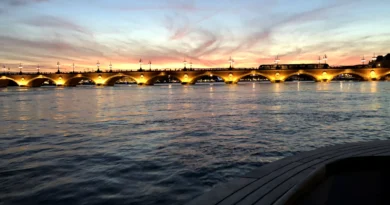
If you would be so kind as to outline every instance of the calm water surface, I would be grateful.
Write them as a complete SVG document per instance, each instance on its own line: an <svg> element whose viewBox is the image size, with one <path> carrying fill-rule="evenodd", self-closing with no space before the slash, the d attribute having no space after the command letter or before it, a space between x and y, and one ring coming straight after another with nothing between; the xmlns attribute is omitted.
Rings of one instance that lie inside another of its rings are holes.
<svg viewBox="0 0 390 205"><path fill-rule="evenodd" d="M221 183L275 160L319 147L338 143L384 139L390 139L390 82L348 82L314 83L295 82L280 84L260 83L255 84L249 83L228 86L223 84L186 86L178 85L163 85L147 87L129 86L103 87L82 86L75 88L38 88L34 89L8 88L0 90L0 204L143 204L182 204L210 189L214 185Z"/></svg>

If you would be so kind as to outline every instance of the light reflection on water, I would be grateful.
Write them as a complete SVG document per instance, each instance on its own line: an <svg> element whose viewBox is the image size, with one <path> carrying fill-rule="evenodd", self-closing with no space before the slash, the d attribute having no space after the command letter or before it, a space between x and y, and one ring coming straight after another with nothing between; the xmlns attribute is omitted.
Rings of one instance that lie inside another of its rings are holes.
<svg viewBox="0 0 390 205"><path fill-rule="evenodd" d="M390 138L390 84L386 82L339 82L325 83L287 82L281 84L259 83L243 83L238 85L210 84L198 84L194 86L171 85L98 87L82 86L75 88L7 88L0 90L0 100L2 107L0 129L0 177L1 185L0 202L23 204L181 204L202 193L214 185L243 174L266 163L300 152L336 143Z"/></svg>

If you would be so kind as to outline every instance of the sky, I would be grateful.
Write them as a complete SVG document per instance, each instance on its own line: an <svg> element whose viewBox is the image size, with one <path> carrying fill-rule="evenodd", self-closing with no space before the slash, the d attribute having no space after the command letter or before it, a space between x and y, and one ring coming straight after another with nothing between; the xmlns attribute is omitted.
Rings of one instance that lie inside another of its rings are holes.
<svg viewBox="0 0 390 205"><path fill-rule="evenodd" d="M375 54L382 55L390 52L390 0L384 0L269 0L108 0L0 0L0 65L18 71L18 66L21 62L25 71L34 71L39 64L42 71L55 71L60 61L62 71L71 71L72 62L76 65L76 70L96 69L97 60L104 71L112 61L113 69L139 69L139 59L143 60L144 67L149 68L148 62L152 61L152 68L182 68L184 59L188 62L192 62L194 68L214 67L218 68L230 66L228 60L230 56L235 60L234 67L257 67L261 64L273 64L277 54L282 63L318 63L318 57L327 54L329 65L346 65L359 64L363 54L368 60Z"/></svg>

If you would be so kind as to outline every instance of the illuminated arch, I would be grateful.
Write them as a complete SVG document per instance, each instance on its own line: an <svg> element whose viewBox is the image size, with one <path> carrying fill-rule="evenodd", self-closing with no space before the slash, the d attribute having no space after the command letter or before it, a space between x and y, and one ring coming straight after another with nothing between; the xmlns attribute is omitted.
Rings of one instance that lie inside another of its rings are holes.
<svg viewBox="0 0 390 205"><path fill-rule="evenodd" d="M40 87L44 82L48 80L51 81L56 85L62 85L63 83L61 79L55 80L52 78L42 75L39 76L28 80L26 84L29 87Z"/></svg>
<svg viewBox="0 0 390 205"><path fill-rule="evenodd" d="M20 84L14 79L4 76L3 76L1 77L0 78L0 87L7 87L9 83L8 81L12 81L13 82L18 86L20 86Z"/></svg>
<svg viewBox="0 0 390 205"><path fill-rule="evenodd" d="M66 80L64 83L65 86L77 86L81 80L89 80L96 84L96 83L92 78L79 74Z"/></svg>
<svg viewBox="0 0 390 205"><path fill-rule="evenodd" d="M288 75L282 80L286 80L290 78L290 77L302 75L311 77L313 80L314 81L320 81L316 75L306 72L302 71L298 71L300 72L296 72Z"/></svg>
<svg viewBox="0 0 390 205"><path fill-rule="evenodd" d="M266 74L259 72L251 72L253 73L248 73L241 75L237 77L235 77L235 83L239 82L242 78L249 76L254 76L252 75L259 76L263 77L267 79L271 82L272 82L273 78Z"/></svg>
<svg viewBox="0 0 390 205"><path fill-rule="evenodd" d="M223 75L213 73L211 72L208 72L194 76L190 81L190 84L194 84L200 79L203 77L207 76L211 77L211 75L214 76L221 78L224 81L226 81L226 77L221 76Z"/></svg>
<svg viewBox="0 0 390 205"><path fill-rule="evenodd" d="M109 86L114 86L117 81L123 78L127 78L126 77L131 79L135 81L137 84L140 83L140 80L138 80L133 76L121 74L116 74L118 75L111 76L107 78L104 82L104 85Z"/></svg>
<svg viewBox="0 0 390 205"><path fill-rule="evenodd" d="M328 81L331 81L338 76L344 74L346 74L358 76L362 79L365 80L368 78L366 77L362 74L351 70L352 71L345 71L339 72L335 74L332 74L328 79Z"/></svg>
<svg viewBox="0 0 390 205"><path fill-rule="evenodd" d="M169 78L177 79L176 80L180 83L182 82L180 78L180 77L177 76L177 75L156 75L151 77L150 77L146 83L146 84L150 85L154 85L152 84L156 83L156 81L162 78L168 78L168 76L169 76Z"/></svg>

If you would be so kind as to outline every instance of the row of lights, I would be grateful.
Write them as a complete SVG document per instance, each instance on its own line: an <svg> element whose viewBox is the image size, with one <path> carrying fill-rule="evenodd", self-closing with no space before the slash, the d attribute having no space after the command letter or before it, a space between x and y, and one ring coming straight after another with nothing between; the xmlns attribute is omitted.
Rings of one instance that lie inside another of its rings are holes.
<svg viewBox="0 0 390 205"><path fill-rule="evenodd" d="M322 59L326 65L328 58L326 54L321 58L319 55L318 60L319 64L321 64ZM229 68L232 69L234 65L234 60L230 55L229 62ZM278 65L280 61L279 55L278 54L275 58L275 64ZM57 62L57 73L60 73L60 62ZM100 69L100 64L98 60L97 62L97 72L101 72ZM366 60L364 54L361 60L362 64L364 65ZM140 69L142 72L142 59L139 60ZM185 58L183 62L184 66L184 69L186 69L187 60L186 62ZM21 62L19 66L20 72L21 73L22 73L22 69L23 67ZM375 54L375 52L371 60L375 61L377 58ZM109 69L110 67L110 72L112 72L112 64L110 61ZM149 61L149 67L151 71L152 62L150 61ZM37 70L39 74L40 71L40 67L38 63ZM3 66L3 72L7 71L6 70L6 68L4 64ZM72 65L73 71L73 73L75 69L75 65L74 63ZM190 67L192 70L192 63L190 60ZM8 72L10 69L11 68L8 68Z"/></svg>
<svg viewBox="0 0 390 205"><path fill-rule="evenodd" d="M61 65L60 62L57 62L57 73L61 73L60 68ZM97 67L97 72L101 72L100 69L100 63L98 60L96 65ZM142 71L142 64L143 62L141 58L139 61L140 71ZM23 68L22 64L21 62L19 66L20 72L21 74ZM152 68L152 62L150 61L148 62L150 71ZM230 67L232 67L232 62L234 65L234 60L231 59L231 56L230 58ZM183 62L184 64L184 69L186 69L187 60L186 62L185 58ZM38 63L37 67L37 71L39 74L40 70L40 66ZM109 69L110 67L110 72L112 72L112 64L110 61ZM73 72L75 71L75 65L74 63L72 64ZM5 66L6 65L3 65L3 69L4 73L6 69ZM192 65L193 65L191 61L190 62L190 67L192 70ZM10 68L7 69L10 70Z"/></svg>
<svg viewBox="0 0 390 205"><path fill-rule="evenodd" d="M322 60L323 60L326 65L328 58L326 54L321 58L321 56L318 57L318 61L320 65ZM280 55L277 55L274 62L275 62L275 63L277 66L280 61L279 56ZM364 65L364 64L366 60L365 61L365 57L364 54L361 60L362 64ZM372 59L374 62L377 58L375 54L375 52L372 58Z"/></svg>
<svg viewBox="0 0 390 205"><path fill-rule="evenodd" d="M366 59L365 61L365 57L363 54L361 61L364 66ZM376 58L375 52L372 58L373 61L376 61L377 57Z"/></svg>
<svg viewBox="0 0 390 205"><path fill-rule="evenodd" d="M141 58L139 61L140 69L138 70L142 71L142 62L143 62ZM151 71L152 67L152 63L150 60L148 64L149 64L149 68Z"/></svg>
<svg viewBox="0 0 390 205"><path fill-rule="evenodd" d="M60 62L57 62L57 73L61 73L60 70L60 66L61 66ZM97 72L101 72L100 69L100 65L99 60L96 65L97 65ZM20 73L22 73L23 66L22 63L20 63L18 69L19 67ZM41 68L39 64L37 66L37 71L39 75L40 71ZM110 72L112 72L112 64L110 61L109 69L110 67ZM76 67L74 63L72 64L73 72L75 72L75 67ZM6 68L4 64L3 67L3 72L6 72ZM8 68L8 71L10 71L10 68Z"/></svg>

